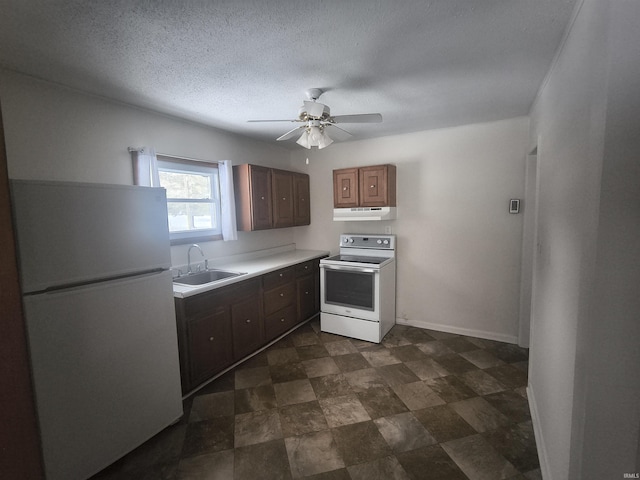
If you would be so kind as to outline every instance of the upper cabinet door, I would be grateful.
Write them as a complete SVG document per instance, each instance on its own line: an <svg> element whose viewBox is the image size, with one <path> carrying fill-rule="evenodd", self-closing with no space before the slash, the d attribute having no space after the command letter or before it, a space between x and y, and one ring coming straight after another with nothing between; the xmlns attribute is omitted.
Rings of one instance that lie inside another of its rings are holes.
<svg viewBox="0 0 640 480"><path fill-rule="evenodd" d="M245 231L268 229L272 227L272 204L271 173L269 168L246 164L233 167L237 226L238 230Z"/></svg>
<svg viewBox="0 0 640 480"><path fill-rule="evenodd" d="M310 193L309 174L293 173L294 197L294 225L298 226L303 225L310 225Z"/></svg>
<svg viewBox="0 0 640 480"><path fill-rule="evenodd" d="M360 206L369 207L396 206L396 198L395 185L396 181L395 174L395 166L391 165L376 165L378 166L365 167L359 168L359 192Z"/></svg>
<svg viewBox="0 0 640 480"><path fill-rule="evenodd" d="M289 227L294 225L294 212L293 189L293 176L291 172L272 169L273 204L273 228Z"/></svg>
<svg viewBox="0 0 640 480"><path fill-rule="evenodd" d="M271 228L272 224L272 191L270 170L267 168L251 166L251 187L253 227L254 230Z"/></svg>
<svg viewBox="0 0 640 480"><path fill-rule="evenodd" d="M358 168L351 168L347 169L333 170L334 192L334 208L347 208L359 206L358 191Z"/></svg>

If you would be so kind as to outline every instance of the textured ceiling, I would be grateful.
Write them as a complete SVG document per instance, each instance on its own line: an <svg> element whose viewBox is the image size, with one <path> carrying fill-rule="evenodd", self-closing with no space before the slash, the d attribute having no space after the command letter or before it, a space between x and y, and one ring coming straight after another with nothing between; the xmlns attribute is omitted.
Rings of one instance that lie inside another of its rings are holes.
<svg viewBox="0 0 640 480"><path fill-rule="evenodd" d="M231 1L125 0L0 0L0 66L93 93L268 141L296 126L288 123L247 123L248 119L294 119L309 87L326 89L320 101L330 106L333 115L380 112L384 119L383 124L343 126L359 139L526 115L550 65L571 15L575 0L235 0ZM286 146L300 148L291 139Z"/></svg>

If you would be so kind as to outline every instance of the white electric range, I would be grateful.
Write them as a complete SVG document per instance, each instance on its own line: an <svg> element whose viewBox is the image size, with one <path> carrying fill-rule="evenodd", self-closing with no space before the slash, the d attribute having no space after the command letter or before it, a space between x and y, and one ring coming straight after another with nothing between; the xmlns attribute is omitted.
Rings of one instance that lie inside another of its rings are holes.
<svg viewBox="0 0 640 480"><path fill-rule="evenodd" d="M396 235L362 234L343 234L340 238L340 254L320 260L321 296L321 331L377 343L381 341L395 323L396 273Z"/></svg>

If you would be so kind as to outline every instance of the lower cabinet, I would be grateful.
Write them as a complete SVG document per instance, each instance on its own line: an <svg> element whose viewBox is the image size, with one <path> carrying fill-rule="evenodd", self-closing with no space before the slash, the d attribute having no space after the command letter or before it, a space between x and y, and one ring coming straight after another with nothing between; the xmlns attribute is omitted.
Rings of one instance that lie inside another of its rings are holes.
<svg viewBox="0 0 640 480"><path fill-rule="evenodd" d="M228 309L224 307L218 307L210 314L198 315L186 322L187 346L189 353L189 385L196 385L208 379L218 371L232 364L234 360L232 346L232 334ZM183 387L185 382L183 378Z"/></svg>
<svg viewBox="0 0 640 480"><path fill-rule="evenodd" d="M175 299L181 372L183 394L187 393L236 362L240 361L298 324L319 312L319 258L306 262L190 297Z"/></svg>
<svg viewBox="0 0 640 480"><path fill-rule="evenodd" d="M233 357L236 361L241 359L256 350L264 344L264 328L262 318L260 296L255 296L236 303L231 306L231 318L233 338Z"/></svg>
<svg viewBox="0 0 640 480"><path fill-rule="evenodd" d="M318 299L319 301L318 284L318 280L317 275L310 274L296 279L297 309L297 316L299 320L303 320L315 314L319 310Z"/></svg>

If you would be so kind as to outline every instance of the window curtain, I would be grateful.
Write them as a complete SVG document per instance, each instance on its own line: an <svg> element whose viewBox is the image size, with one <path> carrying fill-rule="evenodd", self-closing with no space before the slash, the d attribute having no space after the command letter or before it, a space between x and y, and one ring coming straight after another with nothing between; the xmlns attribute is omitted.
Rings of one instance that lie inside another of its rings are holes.
<svg viewBox="0 0 640 480"><path fill-rule="evenodd" d="M132 151L134 184L136 185L152 187L160 187L157 157L153 147L143 147Z"/></svg>
<svg viewBox="0 0 640 480"><path fill-rule="evenodd" d="M232 162L229 160L225 160L218 163L218 168L220 187L221 209L221 222L223 241L237 240L237 231L235 202L233 180Z"/></svg>

